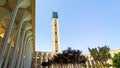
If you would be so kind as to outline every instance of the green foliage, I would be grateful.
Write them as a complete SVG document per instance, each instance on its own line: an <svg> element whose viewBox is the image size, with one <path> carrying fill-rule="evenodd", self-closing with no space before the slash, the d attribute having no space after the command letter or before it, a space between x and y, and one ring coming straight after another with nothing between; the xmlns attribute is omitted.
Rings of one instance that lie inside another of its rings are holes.
<svg viewBox="0 0 120 68"><path fill-rule="evenodd" d="M93 60L97 62L98 61L103 65L101 66L106 66L107 63L106 63L108 59L111 59L111 56L109 52L110 48L106 46L102 46L104 47L92 48L93 49L88 48L88 49L90 53L93 58Z"/></svg>
<svg viewBox="0 0 120 68"><path fill-rule="evenodd" d="M88 66L85 64L81 64L82 66L86 68Z"/></svg>
<svg viewBox="0 0 120 68"><path fill-rule="evenodd" d="M112 67L112 65L110 64L106 64L106 67Z"/></svg>
<svg viewBox="0 0 120 68"><path fill-rule="evenodd" d="M97 68L101 68L101 65L100 64L96 64L96 66Z"/></svg>
<svg viewBox="0 0 120 68"><path fill-rule="evenodd" d="M93 60L98 60L99 56L99 52L98 52L97 48L91 48L93 49L88 48L91 56L95 59Z"/></svg>
<svg viewBox="0 0 120 68"><path fill-rule="evenodd" d="M99 53L99 59L100 61L105 62L109 59L111 59L111 56L109 52L110 48L106 46L102 46L104 47L98 47Z"/></svg>
<svg viewBox="0 0 120 68"><path fill-rule="evenodd" d="M62 53L57 54L52 59L45 63L47 65L47 64L50 65L50 64L70 64L71 62L72 64L82 64L83 63L84 64L87 61L87 58L84 55L82 55L82 51L79 50L72 50L70 47L62 52ZM49 63L49 64L48 63Z"/></svg>
<svg viewBox="0 0 120 68"><path fill-rule="evenodd" d="M118 54L114 54L116 55L112 58L113 64L116 68L119 68L120 66L120 51Z"/></svg>

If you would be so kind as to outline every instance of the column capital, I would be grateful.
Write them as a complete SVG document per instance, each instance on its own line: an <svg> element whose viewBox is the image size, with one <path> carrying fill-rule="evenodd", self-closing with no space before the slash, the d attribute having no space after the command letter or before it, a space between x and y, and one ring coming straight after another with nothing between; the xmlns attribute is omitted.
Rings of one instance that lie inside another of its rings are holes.
<svg viewBox="0 0 120 68"><path fill-rule="evenodd" d="M32 29L32 25L28 22L26 20L24 24L23 22L23 29L26 31L30 31L28 30Z"/></svg>
<svg viewBox="0 0 120 68"><path fill-rule="evenodd" d="M31 16L30 12L29 12L25 9L19 9L18 12L16 19L18 20L29 21L31 20Z"/></svg>

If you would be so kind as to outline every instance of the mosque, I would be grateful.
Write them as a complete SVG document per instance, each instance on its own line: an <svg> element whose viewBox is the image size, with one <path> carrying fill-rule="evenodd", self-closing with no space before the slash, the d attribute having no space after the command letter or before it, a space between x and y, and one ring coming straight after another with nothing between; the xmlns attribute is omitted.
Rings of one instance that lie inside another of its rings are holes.
<svg viewBox="0 0 120 68"><path fill-rule="evenodd" d="M52 29L51 27L52 35L52 51L51 52L41 51L35 51L33 54L32 61L31 65L32 63L31 67L32 65L32 68L42 68L44 67L40 64L43 62L47 62L48 60L49 59L50 59L55 55L59 53L63 53L61 52L60 51L60 44L59 40L60 42L59 37L59 32L58 17L58 13L57 12L53 12L52 15ZM92 56L91 58L90 54L82 54L88 58L88 62L87 60L86 65L91 64L89 65L96 64L95 61L91 60ZM116 50L111 50L110 53L113 58L114 54L118 53L119 51L120 53L120 49L114 49ZM112 60L108 60L107 62L111 64L112 64ZM51 68L58 68L60 67L51 66ZM77 68L81 68L79 65ZM68 67L71 68L72 68L72 66ZM47 66L46 68L48 68ZM63 66L62 68L64 68Z"/></svg>

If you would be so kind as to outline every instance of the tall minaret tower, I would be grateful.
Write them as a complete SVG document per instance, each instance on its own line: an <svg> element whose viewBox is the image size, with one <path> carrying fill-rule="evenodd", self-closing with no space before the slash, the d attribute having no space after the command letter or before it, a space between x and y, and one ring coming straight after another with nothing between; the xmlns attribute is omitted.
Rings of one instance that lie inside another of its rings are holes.
<svg viewBox="0 0 120 68"><path fill-rule="evenodd" d="M59 52L59 35L58 22L58 13L57 12L53 12L52 15L52 52Z"/></svg>

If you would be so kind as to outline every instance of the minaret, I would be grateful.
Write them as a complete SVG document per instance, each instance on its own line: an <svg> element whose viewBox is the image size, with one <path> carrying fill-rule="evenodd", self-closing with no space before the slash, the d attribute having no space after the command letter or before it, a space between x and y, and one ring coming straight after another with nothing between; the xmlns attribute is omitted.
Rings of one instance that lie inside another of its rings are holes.
<svg viewBox="0 0 120 68"><path fill-rule="evenodd" d="M52 52L59 52L59 35L58 22L58 13L57 12L53 12L52 15Z"/></svg>

